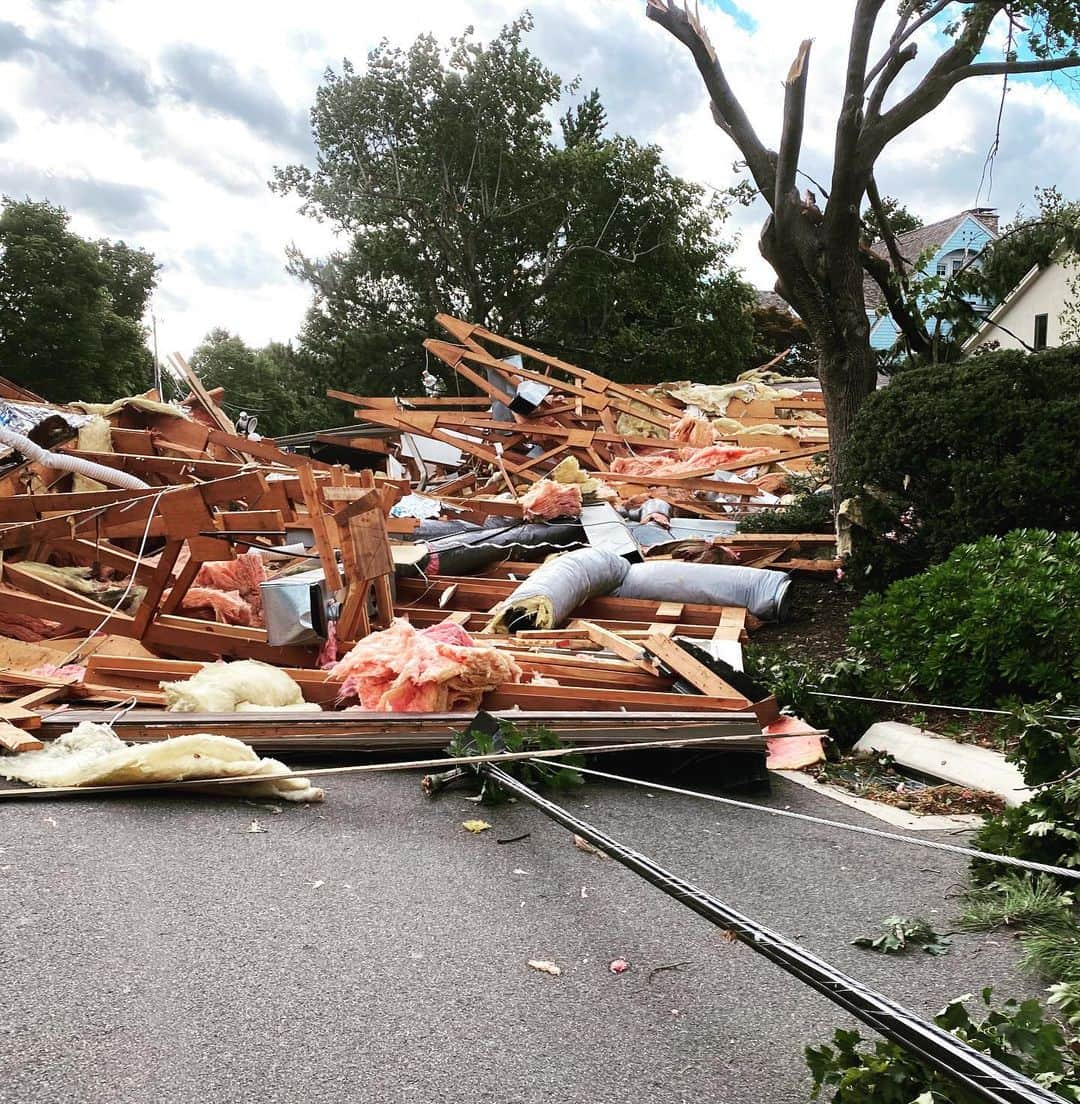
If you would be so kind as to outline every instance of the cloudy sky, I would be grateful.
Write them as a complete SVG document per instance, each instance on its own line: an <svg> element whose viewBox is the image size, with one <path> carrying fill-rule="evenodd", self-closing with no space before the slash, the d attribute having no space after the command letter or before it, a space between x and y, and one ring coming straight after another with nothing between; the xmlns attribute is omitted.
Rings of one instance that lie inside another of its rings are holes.
<svg viewBox="0 0 1080 1104"><path fill-rule="evenodd" d="M0 7L0 193L50 199L67 207L79 233L123 238L151 249L163 265L155 306L162 351L190 349L211 326L226 326L253 343L295 336L309 299L307 290L285 273L284 254L290 242L315 255L333 245L329 230L298 214L295 200L276 196L266 188L274 167L313 158L306 114L323 73L346 56L358 64L382 36L404 45L427 29L445 39L470 24L485 36L528 6L536 19L531 46L556 72L600 89L613 128L661 145L673 171L717 188L733 183L736 151L712 123L689 55L644 16L644 0L312 0L300 4L271 0L185 0L6 0ZM1002 87L997 79L963 84L937 113L892 146L878 172L879 185L931 221L977 203L996 205L1006 218L1040 185L1056 183L1070 198L1079 194L1080 98L1067 81L1040 78L1014 83L1007 97L1002 145L994 168L992 193L977 194ZM826 181L852 0L701 0L702 12L734 85L766 143L776 146L782 78L801 38L812 36L811 95L802 168ZM757 255L755 240L762 213L757 207L739 211L730 228L742 236L737 260L757 286L771 286L770 271ZM923 66L940 43L927 27L921 44Z"/></svg>

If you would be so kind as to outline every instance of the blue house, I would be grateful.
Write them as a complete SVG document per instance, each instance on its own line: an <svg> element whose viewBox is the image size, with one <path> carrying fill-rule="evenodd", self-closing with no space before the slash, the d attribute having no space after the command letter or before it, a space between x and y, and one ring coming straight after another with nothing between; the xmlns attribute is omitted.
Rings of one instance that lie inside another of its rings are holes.
<svg viewBox="0 0 1080 1104"><path fill-rule="evenodd" d="M927 250L934 249L929 261L921 271L927 275L952 276L998 236L999 224L997 215L991 208L976 208L963 211L944 220L897 236L897 243L902 257L913 265ZM899 335L899 329L887 310L880 286L867 276L864 280L864 292L867 314L871 325L870 344L876 350L885 351L891 349ZM888 260L885 245L879 241L870 248ZM984 308L990 304L972 300L974 306ZM947 332L948 323L942 323L942 333Z"/></svg>

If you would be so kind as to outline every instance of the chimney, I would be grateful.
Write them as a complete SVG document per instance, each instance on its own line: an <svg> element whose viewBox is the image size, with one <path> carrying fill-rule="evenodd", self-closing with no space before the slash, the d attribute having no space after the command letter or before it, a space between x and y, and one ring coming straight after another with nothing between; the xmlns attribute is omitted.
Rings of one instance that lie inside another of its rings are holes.
<svg viewBox="0 0 1080 1104"><path fill-rule="evenodd" d="M995 208L985 207L971 209L971 212L993 232L995 236L999 234L1000 230L999 223L999 216Z"/></svg>

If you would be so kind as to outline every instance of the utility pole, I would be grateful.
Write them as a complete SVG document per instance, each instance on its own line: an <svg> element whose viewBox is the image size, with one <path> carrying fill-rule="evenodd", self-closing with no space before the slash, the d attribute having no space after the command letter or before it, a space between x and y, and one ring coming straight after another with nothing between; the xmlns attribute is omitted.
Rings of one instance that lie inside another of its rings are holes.
<svg viewBox="0 0 1080 1104"><path fill-rule="evenodd" d="M154 378L154 386L160 400L165 402L165 397L162 390L161 367L158 354L156 314L152 312L153 352Z"/></svg>

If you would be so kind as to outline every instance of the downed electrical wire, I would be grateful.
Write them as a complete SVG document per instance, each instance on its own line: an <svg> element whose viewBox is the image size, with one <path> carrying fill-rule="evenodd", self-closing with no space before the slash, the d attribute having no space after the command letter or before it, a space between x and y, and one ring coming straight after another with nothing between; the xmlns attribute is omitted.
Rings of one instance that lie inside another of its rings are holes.
<svg viewBox="0 0 1080 1104"><path fill-rule="evenodd" d="M524 801L718 927L819 992L880 1033L972 1092L978 1099L996 1104L1060 1104L1060 1097L987 1055L980 1053L939 1026L929 1022L834 967L791 940L757 922L604 833L511 776L496 763L483 763L480 771L503 790Z"/></svg>

